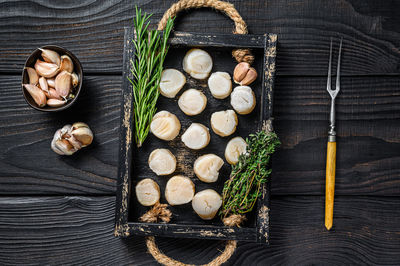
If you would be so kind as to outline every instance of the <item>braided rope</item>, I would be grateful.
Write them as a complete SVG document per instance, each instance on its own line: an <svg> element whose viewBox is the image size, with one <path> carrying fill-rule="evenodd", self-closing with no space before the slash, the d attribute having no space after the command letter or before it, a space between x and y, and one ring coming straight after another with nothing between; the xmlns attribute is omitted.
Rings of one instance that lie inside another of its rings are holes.
<svg viewBox="0 0 400 266"><path fill-rule="evenodd" d="M247 26L243 19L235 8L233 4L226 2L218 0L180 0L172 5L164 14L158 25L158 30L162 30L165 28L168 18L176 16L182 10L194 8L209 7L225 13L228 17L234 21L235 25L235 29L234 34L248 34ZM254 61L254 57L249 49L236 49L231 52L233 56L237 62L247 62L250 64Z"/></svg>

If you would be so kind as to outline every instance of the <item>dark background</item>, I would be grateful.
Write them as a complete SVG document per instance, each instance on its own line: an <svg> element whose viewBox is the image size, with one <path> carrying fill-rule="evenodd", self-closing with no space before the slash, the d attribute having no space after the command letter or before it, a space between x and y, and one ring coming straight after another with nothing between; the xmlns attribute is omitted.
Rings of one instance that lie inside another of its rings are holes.
<svg viewBox="0 0 400 266"><path fill-rule="evenodd" d="M289 264L400 264L400 1L358 0L296 0L240 1L232 1L248 25L250 33L259 34L269 32L278 33L278 59L274 107L275 127L283 143L273 162L270 247L242 242L228 264L242 265ZM116 1L0 1L0 264L71 264L98 265L124 264L147 265L154 263L146 248L142 237L119 239L113 236L121 92L123 27L132 25L135 3L153 15L154 26L173 1ZM24 101L20 85L24 61L33 49L46 44L56 44L71 50L82 62L85 76L82 95L76 106L66 112L50 114L33 110ZM330 98L325 89L330 36L344 38L341 91L337 100L338 149L334 227L329 233L324 228L325 160ZM59 157L49 149L54 131L64 125L78 120L88 122L95 134L95 143L72 157ZM223 249L224 242L159 238L157 242L166 254L187 263L207 263ZM176 30L194 32L231 33L234 25L227 17L209 10L201 9L191 12L182 12L177 19Z"/></svg>

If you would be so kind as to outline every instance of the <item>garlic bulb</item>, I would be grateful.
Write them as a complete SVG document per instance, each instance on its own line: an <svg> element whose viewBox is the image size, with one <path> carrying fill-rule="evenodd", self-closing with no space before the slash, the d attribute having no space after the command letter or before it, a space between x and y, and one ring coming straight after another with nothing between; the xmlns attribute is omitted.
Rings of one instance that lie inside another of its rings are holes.
<svg viewBox="0 0 400 266"><path fill-rule="evenodd" d="M53 151L60 155L71 155L82 148L87 146L91 144L93 140L93 133L90 129L87 124L81 122L77 122L72 125L66 125L62 128L56 131L56 132L51 143L51 147Z"/></svg>
<svg viewBox="0 0 400 266"><path fill-rule="evenodd" d="M252 67L250 67L250 64L246 62L241 62L235 67L234 72L234 82L243 86L248 85L250 85L257 78L257 74L256 70Z"/></svg>

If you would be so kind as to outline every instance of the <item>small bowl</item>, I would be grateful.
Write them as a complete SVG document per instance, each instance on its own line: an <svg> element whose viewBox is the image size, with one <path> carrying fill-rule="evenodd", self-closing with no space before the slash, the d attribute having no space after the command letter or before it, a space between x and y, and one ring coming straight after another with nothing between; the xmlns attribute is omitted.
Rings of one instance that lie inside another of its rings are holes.
<svg viewBox="0 0 400 266"><path fill-rule="evenodd" d="M68 50L64 48L58 46L52 45L47 45L39 48L43 49L47 49L55 51L60 54L60 56L64 55L68 55L72 59L74 66L74 71L78 76L78 80L79 78L78 84L74 89L74 93L75 97L71 100L68 101L65 105L58 107L51 107L49 106L39 107L35 102L29 93L24 87L23 84L29 84L29 77L27 72L26 67L30 67L34 68L34 65L37 59L42 59L41 54L41 50L37 49L28 57L25 63L24 68L22 74L22 91L25 99L28 104L34 109L46 112L55 112L67 109L68 108L73 105L76 101L80 93L82 85L83 79L83 73L82 66L80 62L76 56Z"/></svg>

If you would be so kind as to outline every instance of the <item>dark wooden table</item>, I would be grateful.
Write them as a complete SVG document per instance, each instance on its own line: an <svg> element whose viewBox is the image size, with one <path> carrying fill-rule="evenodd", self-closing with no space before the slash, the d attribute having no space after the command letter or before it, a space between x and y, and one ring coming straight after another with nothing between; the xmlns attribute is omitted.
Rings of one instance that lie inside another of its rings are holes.
<svg viewBox="0 0 400 266"><path fill-rule="evenodd" d="M277 76L275 90L275 126L284 145L273 161L271 228L271 246L264 246L242 242L228 264L242 265L291 264L400 264L400 1L358 0L295 0L241 1L232 1L248 24L250 33L274 32L279 35ZM127 264L144 265L156 264L147 252L143 237L119 239L113 236L121 92L123 27L132 25L135 3L153 14L154 25L173 1L131 1L127 0L81 1L0 1L0 264L56 264L109 265ZM55 114L41 113L30 108L23 99L20 86L23 63L32 50L46 44L58 44L74 52L82 62L85 76L82 95L77 105L69 111ZM343 36L342 90L337 101L338 150L334 228L328 232L324 227L325 158L330 98L325 89L330 36ZM76 121L86 121L95 132L95 143L72 157L59 157L50 150L50 141L57 127ZM224 242L213 241L161 239L157 243L165 253L186 263L206 263L223 249ZM234 25L225 17L210 10L202 9L188 13L183 12L177 19L177 29L182 31L230 33Z"/></svg>

